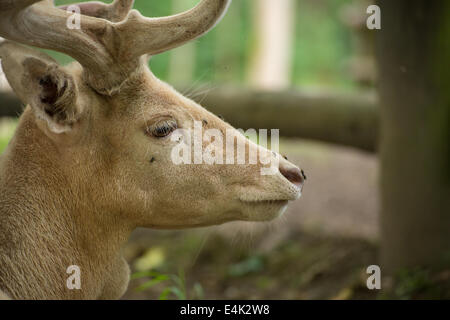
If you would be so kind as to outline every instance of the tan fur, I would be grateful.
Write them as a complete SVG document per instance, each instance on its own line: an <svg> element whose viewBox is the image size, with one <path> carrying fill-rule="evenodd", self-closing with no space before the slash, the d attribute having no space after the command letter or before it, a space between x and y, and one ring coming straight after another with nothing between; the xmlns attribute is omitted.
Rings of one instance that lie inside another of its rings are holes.
<svg viewBox="0 0 450 320"><path fill-rule="evenodd" d="M20 119L15 135L0 160L0 291L0 297L19 299L117 299L126 291L130 271L121 253L121 248L135 227L164 228L182 228L214 225L234 220L261 221L276 218L285 208L288 200L298 199L299 189L281 174L262 176L260 172L261 165L174 165L169 155L177 142L147 134L147 127L163 118L175 119L179 128L192 128L194 120L203 121L205 128L217 128L223 132L231 126L154 77L142 59L139 68L129 75L114 95L99 95L85 79L83 68L77 62L66 68L57 66L48 58L17 45L3 44L0 48L0 55L7 76L14 90L28 105ZM69 290L65 284L69 275L65 271L69 265L78 265L81 270L81 290ZM247 152L258 150L269 157L275 156L271 152L251 143L240 134L238 138L247 144ZM25 62L31 57L42 62L43 66L38 68ZM282 158L280 168L297 168Z"/></svg>
<svg viewBox="0 0 450 320"><path fill-rule="evenodd" d="M9 296L8 296L0 290L0 300L10 300Z"/></svg>

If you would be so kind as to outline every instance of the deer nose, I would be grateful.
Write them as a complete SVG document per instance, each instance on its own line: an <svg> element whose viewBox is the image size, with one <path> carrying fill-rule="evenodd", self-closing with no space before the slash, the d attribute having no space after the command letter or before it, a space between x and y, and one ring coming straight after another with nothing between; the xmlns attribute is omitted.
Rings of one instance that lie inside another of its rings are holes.
<svg viewBox="0 0 450 320"><path fill-rule="evenodd" d="M298 188L302 189L304 183L306 179L306 177L303 171L298 168L293 166L289 166L282 164L280 164L279 170L282 175L289 181L293 184L297 186Z"/></svg>

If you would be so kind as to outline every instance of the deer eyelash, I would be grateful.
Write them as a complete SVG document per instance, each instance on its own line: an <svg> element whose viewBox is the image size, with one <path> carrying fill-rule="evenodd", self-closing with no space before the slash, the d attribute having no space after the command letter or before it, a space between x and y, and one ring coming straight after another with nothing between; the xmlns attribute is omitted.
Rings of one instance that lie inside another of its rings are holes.
<svg viewBox="0 0 450 320"><path fill-rule="evenodd" d="M176 121L172 119L167 119L169 120L165 120L159 121L155 123L147 128L147 133L157 138L162 138L167 136L177 129L178 128L177 123Z"/></svg>

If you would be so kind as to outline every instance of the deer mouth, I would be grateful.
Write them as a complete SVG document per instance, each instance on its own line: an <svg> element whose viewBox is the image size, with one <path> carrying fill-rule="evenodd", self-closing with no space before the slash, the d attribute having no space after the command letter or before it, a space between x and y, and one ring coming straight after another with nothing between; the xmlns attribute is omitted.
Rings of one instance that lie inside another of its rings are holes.
<svg viewBox="0 0 450 320"><path fill-rule="evenodd" d="M247 200L243 200L241 199L240 201L246 204L250 204L257 205L261 204L272 205L283 205L288 204L288 200L250 200L252 201Z"/></svg>

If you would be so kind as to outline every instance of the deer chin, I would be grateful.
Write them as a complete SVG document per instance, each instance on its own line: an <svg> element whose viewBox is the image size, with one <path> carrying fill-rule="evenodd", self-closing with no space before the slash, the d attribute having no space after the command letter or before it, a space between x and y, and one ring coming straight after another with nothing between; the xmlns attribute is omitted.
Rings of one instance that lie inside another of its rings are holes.
<svg viewBox="0 0 450 320"><path fill-rule="evenodd" d="M242 211L245 217L245 220L252 221L269 221L277 218L283 215L287 208L289 201L287 200L263 200L249 201L241 200L241 204L243 207Z"/></svg>

